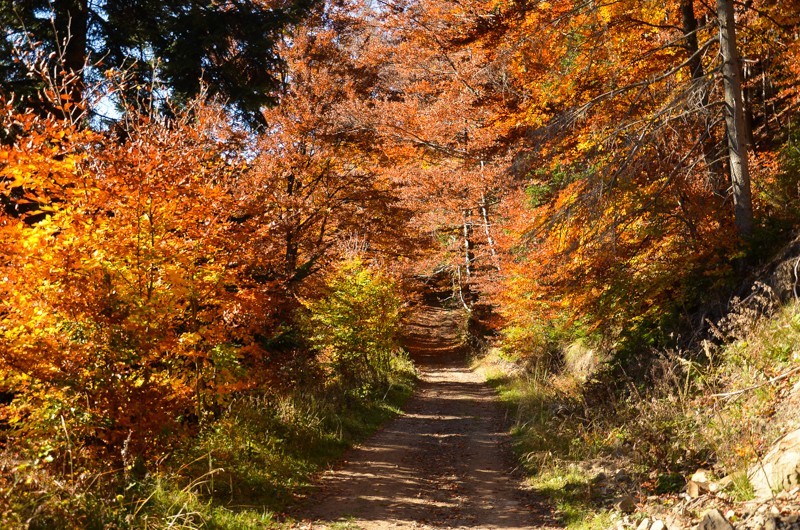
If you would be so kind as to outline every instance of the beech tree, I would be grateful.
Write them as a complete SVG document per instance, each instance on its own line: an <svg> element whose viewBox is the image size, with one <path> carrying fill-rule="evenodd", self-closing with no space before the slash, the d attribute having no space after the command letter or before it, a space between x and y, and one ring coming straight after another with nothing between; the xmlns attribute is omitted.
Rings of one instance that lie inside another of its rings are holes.
<svg viewBox="0 0 800 530"><path fill-rule="evenodd" d="M722 71L724 91L726 132L728 146L730 174L736 226L740 236L749 237L753 232L753 212L752 208L750 175L744 105L742 93L741 66L737 44L734 8L733 2L729 0L718 0L717 7L719 22L719 35L722 58Z"/></svg>

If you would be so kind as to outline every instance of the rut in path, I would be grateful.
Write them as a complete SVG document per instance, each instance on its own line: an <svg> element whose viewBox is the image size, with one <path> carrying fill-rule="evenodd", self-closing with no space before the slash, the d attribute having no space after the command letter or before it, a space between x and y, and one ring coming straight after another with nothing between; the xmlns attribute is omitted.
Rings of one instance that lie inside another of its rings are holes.
<svg viewBox="0 0 800 530"><path fill-rule="evenodd" d="M303 517L319 527L343 521L363 529L403 528L551 528L557 526L542 506L519 489L519 480L510 473L513 463L509 440L504 428L503 413L495 401L493 391L468 367L458 335L459 313L430 306L423 311L406 332L406 346L420 369L420 381L402 416L394 420L360 447L350 451L339 468L324 475L318 491L307 501Z"/></svg>

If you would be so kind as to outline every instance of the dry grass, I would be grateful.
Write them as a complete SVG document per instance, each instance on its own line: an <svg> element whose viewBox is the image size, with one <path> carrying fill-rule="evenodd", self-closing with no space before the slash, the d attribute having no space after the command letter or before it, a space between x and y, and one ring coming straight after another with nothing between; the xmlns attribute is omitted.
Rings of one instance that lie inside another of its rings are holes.
<svg viewBox="0 0 800 530"><path fill-rule="evenodd" d="M483 362L485 373L514 413L514 429L519 443L521 459L535 483L545 480L562 480L566 469L589 469L596 458L610 458L628 469L642 494L680 492L687 477L699 467L709 468L718 477L729 475L735 477L730 493L741 500L753 494L744 471L787 429L800 427L800 396L789 391L800 376L800 301L780 306L768 288L759 283L748 298L733 301L727 317L714 326L716 341L706 341L695 351L648 351L648 368L640 380L620 380L620 371L601 372L585 383L569 374L509 369L509 360L498 359L499 351L491 352ZM570 500L601 514L604 502L587 503L575 498Z"/></svg>

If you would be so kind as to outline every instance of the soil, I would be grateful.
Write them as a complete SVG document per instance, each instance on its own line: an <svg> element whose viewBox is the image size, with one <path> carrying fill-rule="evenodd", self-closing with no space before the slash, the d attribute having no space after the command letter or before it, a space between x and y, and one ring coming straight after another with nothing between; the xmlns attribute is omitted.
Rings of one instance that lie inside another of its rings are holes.
<svg viewBox="0 0 800 530"><path fill-rule="evenodd" d="M468 365L465 350L458 335L460 313L428 306L408 328L405 343L421 374L417 389L406 405L404 414L389 423L362 446L351 450L340 465L322 476L318 487L305 504L301 515L310 527L327 527L375 529L395 528L554 528L558 526L547 505L522 488L521 480L513 471L515 462L503 409L497 404L494 393Z"/></svg>

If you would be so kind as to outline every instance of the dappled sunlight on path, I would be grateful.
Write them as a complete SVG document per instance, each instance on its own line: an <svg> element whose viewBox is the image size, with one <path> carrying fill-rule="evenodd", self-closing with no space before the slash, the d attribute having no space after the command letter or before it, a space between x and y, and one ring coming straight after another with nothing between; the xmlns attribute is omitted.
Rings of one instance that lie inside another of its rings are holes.
<svg viewBox="0 0 800 530"><path fill-rule="evenodd" d="M420 382L403 415L390 423L363 446L351 451L339 468L323 475L319 489L306 503L302 517L316 527L346 522L353 527L369 529L392 528L501 528L506 529L556 526L545 510L519 489L519 479L510 473L513 463L509 439L505 432L502 411L495 402L492 390L467 366L464 349L459 338L459 312L430 307L424 310L407 330L405 344L420 369Z"/></svg>

